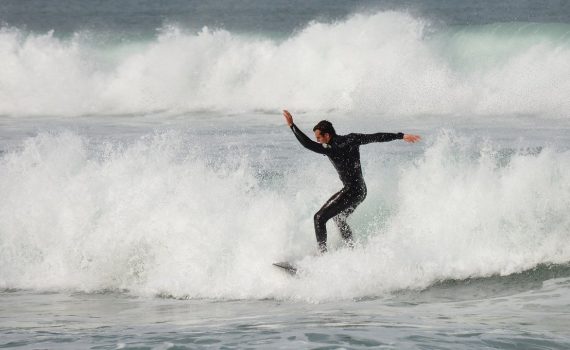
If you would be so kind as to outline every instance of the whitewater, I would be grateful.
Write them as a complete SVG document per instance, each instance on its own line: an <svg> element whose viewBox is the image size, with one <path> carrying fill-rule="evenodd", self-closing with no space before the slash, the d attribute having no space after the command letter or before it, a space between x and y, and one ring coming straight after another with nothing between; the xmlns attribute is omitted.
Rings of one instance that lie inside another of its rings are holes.
<svg viewBox="0 0 570 350"><path fill-rule="evenodd" d="M570 121L570 24L563 22L488 21L452 24L406 10L360 10L330 19L316 16L290 30L241 30L217 24L194 26L171 20L139 35L87 28L35 30L5 20L0 27L0 345L5 348L385 348L389 349L526 348L564 349L570 346L569 316L570 266ZM356 238L355 249L345 247L332 220L328 225L329 254L317 255L312 216L342 184L328 160L301 147L281 117L283 107L292 111L297 125L310 136L319 119L331 120L339 133L405 132L422 135L422 143L411 145L400 141L362 146L361 158L369 195L349 219ZM271 265L278 261L295 261L300 271L294 278ZM248 4L244 11L268 10L259 4ZM294 7L285 5L286 16L294 16Z"/></svg>
<svg viewBox="0 0 570 350"><path fill-rule="evenodd" d="M168 294L176 297L241 299L284 298L320 300L377 296L394 290L424 288L439 280L514 274L542 264L562 264L570 260L570 248L564 244L569 238L570 154L550 148L514 150L493 145L488 141L477 141L441 130L418 155L409 156L406 145L369 146L377 150L363 150L365 167L371 195L354 216L361 243L355 250L339 249L323 257L315 257L312 216L326 197L341 185L324 161L289 155L285 167L282 154L292 154L298 150L287 130L257 154L248 149L260 136L239 135L243 141L208 154L204 139L228 140L228 136L201 136L168 131L142 137L131 143L97 142L73 132L43 133L25 140L22 149L3 155L1 166L2 220L2 284L3 288L66 289L87 291L124 290L143 295ZM300 259L301 276L294 280L276 272L270 263L287 259ZM334 245L339 236L335 230L330 235Z"/></svg>
<svg viewBox="0 0 570 350"><path fill-rule="evenodd" d="M17 117L45 115L66 116L164 113L170 115L206 110L228 113L275 109L286 104L305 111L337 111L381 114L386 117L429 114L445 115L484 114L538 115L550 118L565 118L570 107L567 97L570 93L570 67L569 24L507 23L439 28L437 24L399 12L385 12L369 15L355 15L341 22L325 23L313 22L286 38L270 38L249 34L234 34L223 29L205 27L195 33L173 25L160 28L157 37L125 42L89 32L77 32L65 38L58 38L53 31L39 34L8 27L0 30L0 53L3 63L0 69L0 114Z"/></svg>

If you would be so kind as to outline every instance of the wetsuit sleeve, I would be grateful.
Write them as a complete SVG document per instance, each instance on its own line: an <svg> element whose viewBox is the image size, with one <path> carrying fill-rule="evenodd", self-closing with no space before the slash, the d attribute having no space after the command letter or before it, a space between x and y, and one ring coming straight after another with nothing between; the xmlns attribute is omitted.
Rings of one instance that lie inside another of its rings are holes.
<svg viewBox="0 0 570 350"><path fill-rule="evenodd" d="M297 127L295 124L291 124L291 129L293 132L298 141L306 148L314 152L322 154L326 154L327 153L327 149L323 147L320 143L313 141L308 137L299 129Z"/></svg>
<svg viewBox="0 0 570 350"><path fill-rule="evenodd" d="M404 133L384 133L364 134L360 134L354 133L350 134L352 141L360 145L376 142L387 142L400 139L403 139Z"/></svg>

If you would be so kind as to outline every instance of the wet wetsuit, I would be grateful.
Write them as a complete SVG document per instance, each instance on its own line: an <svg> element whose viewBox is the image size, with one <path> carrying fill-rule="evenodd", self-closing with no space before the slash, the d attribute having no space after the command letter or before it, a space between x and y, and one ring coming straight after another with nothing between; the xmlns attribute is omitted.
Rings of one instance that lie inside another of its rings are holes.
<svg viewBox="0 0 570 350"><path fill-rule="evenodd" d="M312 151L328 156L338 173L343 184L343 188L329 199L314 216L314 223L317 241L321 252L325 252L327 235L326 228L326 222L333 217L346 243L352 246L352 233L346 219L365 198L367 193L366 185L363 178L360 160L359 146L374 142L385 142L404 138L404 133L387 133L361 134L353 133L346 135L334 135L329 144L321 144L312 140L293 124L291 128L295 136L304 147Z"/></svg>

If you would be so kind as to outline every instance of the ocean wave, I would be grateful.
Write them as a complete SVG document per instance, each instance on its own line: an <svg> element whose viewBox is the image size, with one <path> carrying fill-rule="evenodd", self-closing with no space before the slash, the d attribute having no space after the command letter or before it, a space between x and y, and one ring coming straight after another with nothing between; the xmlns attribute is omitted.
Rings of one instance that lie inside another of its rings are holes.
<svg viewBox="0 0 570 350"><path fill-rule="evenodd" d="M175 27L164 27L154 40L142 41L124 41L100 40L86 32L78 33L69 39L58 38L51 32L42 35L27 33L16 28L0 29L0 115L17 116L62 116L140 114L182 114L195 111L228 111L245 113L256 110L276 110L286 105L307 111L342 111L373 112L386 118L414 115L529 115L544 118L566 118L570 105L567 97L570 93L570 47L568 43L569 26L565 24L530 24L518 23L455 27L440 26L402 12L380 12L354 15L345 20L332 23L312 22L286 39L274 39L205 28L198 32L188 32Z"/></svg>
<svg viewBox="0 0 570 350"><path fill-rule="evenodd" d="M136 295L167 295L175 297L226 299L254 299L269 298L318 301L379 296L403 289L423 289L439 281L519 273L542 264L562 264L570 261L569 234L570 163L567 151L558 151L552 148L508 150L444 130L413 160L392 155L393 166L386 167L381 159L366 160L369 197L350 219L359 241L355 250L342 248L338 233L329 225L330 254L316 257L311 217L334 185L334 174L320 171L320 164L278 169L247 153L234 152L213 158L174 132L157 133L129 143L93 143L89 138L69 132L39 135L26 140L18 150L4 153L0 161L0 288L29 288L43 290L126 290ZM275 269L270 263L288 259L297 259L301 274L295 279Z"/></svg>

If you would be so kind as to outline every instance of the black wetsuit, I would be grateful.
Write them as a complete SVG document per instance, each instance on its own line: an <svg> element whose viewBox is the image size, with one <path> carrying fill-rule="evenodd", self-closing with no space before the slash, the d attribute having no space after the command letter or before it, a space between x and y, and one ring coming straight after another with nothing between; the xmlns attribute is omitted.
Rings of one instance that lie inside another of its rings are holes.
<svg viewBox="0 0 570 350"><path fill-rule="evenodd" d="M321 144L311 140L294 124L290 126L295 136L304 147L312 151L328 156L338 173L343 184L343 188L331 197L314 216L314 223L316 236L320 251L326 251L326 241L327 237L326 222L333 217L346 243L352 246L352 233L346 219L365 198L367 193L366 186L362 173L359 149L360 145L376 142L385 142L403 138L404 133L387 133L361 134L353 133L346 135L334 135L329 144Z"/></svg>

